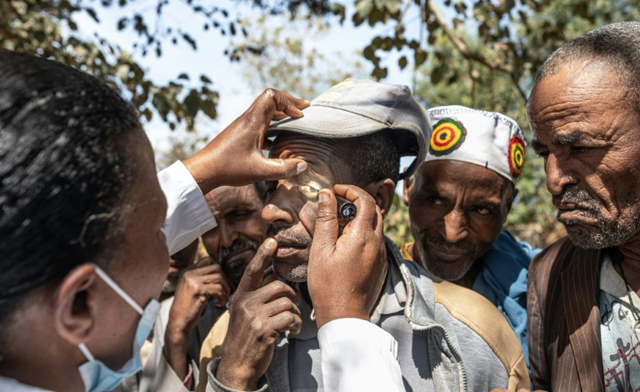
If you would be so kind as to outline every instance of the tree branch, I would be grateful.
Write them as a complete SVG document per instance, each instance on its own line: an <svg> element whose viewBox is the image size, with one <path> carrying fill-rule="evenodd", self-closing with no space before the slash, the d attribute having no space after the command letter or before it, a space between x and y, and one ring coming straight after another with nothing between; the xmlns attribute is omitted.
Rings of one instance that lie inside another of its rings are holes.
<svg viewBox="0 0 640 392"><path fill-rule="evenodd" d="M512 82L526 103L526 95L519 85L517 76L513 69L504 66L497 61L490 61L479 53L471 51L467 45L461 40L447 24L447 23L435 4L435 0L427 0L426 5L428 9L434 16L436 21L459 52L466 58L480 63L488 68L508 74Z"/></svg>

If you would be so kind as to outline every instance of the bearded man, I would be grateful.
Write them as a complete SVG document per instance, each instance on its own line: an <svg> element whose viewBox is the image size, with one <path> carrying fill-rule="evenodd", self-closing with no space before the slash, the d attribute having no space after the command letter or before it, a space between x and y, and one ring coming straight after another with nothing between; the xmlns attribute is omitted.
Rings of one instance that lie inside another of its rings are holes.
<svg viewBox="0 0 640 392"><path fill-rule="evenodd" d="M536 388L557 391L631 391L640 388L639 334L640 273L640 121L640 22L606 25L569 42L554 53L539 71L527 109L533 135L533 149L544 160L548 189L558 210L558 219L566 227L569 237L551 246L532 262L528 284L529 346L533 383Z"/></svg>
<svg viewBox="0 0 640 392"><path fill-rule="evenodd" d="M223 340L225 335L228 316L226 305L229 298L239 283L246 267L266 237L267 224L261 217L265 197L265 184L261 182L241 187L221 186L203 196L211 212L216 218L217 226L201 235L201 239L208 256L181 271L175 294L164 301L154 327L154 337L147 364L144 369L140 391L189 390L198 382L201 350L206 337L219 321L225 328L216 328L214 339ZM184 249L189 250L194 244Z"/></svg>

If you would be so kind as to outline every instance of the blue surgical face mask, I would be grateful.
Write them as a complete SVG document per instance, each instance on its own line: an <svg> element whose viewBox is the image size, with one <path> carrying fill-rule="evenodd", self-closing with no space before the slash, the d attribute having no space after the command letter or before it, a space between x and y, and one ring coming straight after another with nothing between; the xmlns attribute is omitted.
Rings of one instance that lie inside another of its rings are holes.
<svg viewBox="0 0 640 392"><path fill-rule="evenodd" d="M101 269L95 265L96 274L141 315L133 344L133 357L126 362L123 367L116 371L112 370L99 360L95 359L84 343L78 346L88 361L79 366L78 370L85 386L86 392L93 392L110 391L114 389L121 383L123 379L132 375L141 370L142 366L140 351L143 344L149 335L160 309L160 304L154 299L151 300L144 310L119 286Z"/></svg>

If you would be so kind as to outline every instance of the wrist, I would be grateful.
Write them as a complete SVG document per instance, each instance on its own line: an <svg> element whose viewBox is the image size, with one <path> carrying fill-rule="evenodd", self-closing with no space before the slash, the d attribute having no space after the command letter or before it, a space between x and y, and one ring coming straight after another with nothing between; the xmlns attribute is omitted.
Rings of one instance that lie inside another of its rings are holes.
<svg viewBox="0 0 640 392"><path fill-rule="evenodd" d="M356 308L352 309L344 308L339 308L331 307L327 309L319 309L314 307L316 318L316 322L318 330L327 323L334 320L348 318L355 319L359 319L364 320L368 322L370 317L368 312L364 309Z"/></svg>
<svg viewBox="0 0 640 392"><path fill-rule="evenodd" d="M170 322L167 326L165 334L165 344L171 346L179 348L187 346L189 331L185 326L180 326Z"/></svg>
<svg viewBox="0 0 640 392"><path fill-rule="evenodd" d="M220 185L216 183L217 178L216 175L217 172L215 163L211 156L215 154L205 154L203 150L193 156L184 160L183 163L200 188L203 194L206 194Z"/></svg>
<svg viewBox="0 0 640 392"><path fill-rule="evenodd" d="M241 391L253 391L258 389L258 382L259 378L252 377L248 377L246 372L239 370L240 367L233 364L229 364L225 361L225 357L223 356L220 362L215 376L219 383L228 388Z"/></svg>

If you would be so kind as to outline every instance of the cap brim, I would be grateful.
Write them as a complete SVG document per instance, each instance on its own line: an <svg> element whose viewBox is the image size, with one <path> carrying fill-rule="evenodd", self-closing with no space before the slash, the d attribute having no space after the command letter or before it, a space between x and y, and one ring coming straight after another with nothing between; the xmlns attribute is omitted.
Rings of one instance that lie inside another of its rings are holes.
<svg viewBox="0 0 640 392"><path fill-rule="evenodd" d="M348 111L322 106L311 106L303 110L304 116L297 119L287 118L271 125L266 133L267 137L277 136L281 131L288 131L312 136L330 138L347 138L363 136L387 129L393 130L397 141L401 156L417 156L416 162L410 166L407 172L401 174L401 178L405 178L414 172L418 162L422 162L426 153L424 140L417 138L410 130L399 128L391 128L388 124L357 114Z"/></svg>
<svg viewBox="0 0 640 392"><path fill-rule="evenodd" d="M303 111L304 117L296 119L288 118L270 126L266 136L274 136L283 131L290 131L314 136L334 138L347 138L367 135L384 129L389 128L387 124L357 114L342 110L323 106L311 106Z"/></svg>

